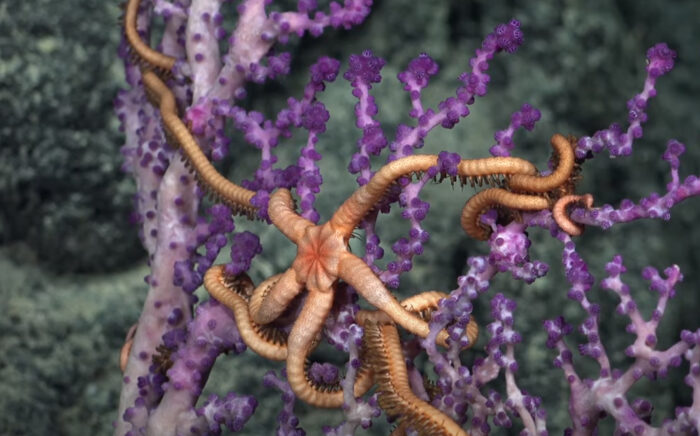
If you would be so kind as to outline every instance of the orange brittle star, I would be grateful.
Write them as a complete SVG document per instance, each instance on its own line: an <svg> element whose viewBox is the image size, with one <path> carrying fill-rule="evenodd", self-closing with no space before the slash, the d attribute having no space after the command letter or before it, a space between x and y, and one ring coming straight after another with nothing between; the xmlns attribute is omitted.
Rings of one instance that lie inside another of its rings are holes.
<svg viewBox="0 0 700 436"><path fill-rule="evenodd" d="M350 285L373 306L387 314L392 320L414 334L425 338L429 332L429 324L402 307L366 263L348 250L348 243L353 231L368 212L372 210L390 186L400 177L427 170L438 164L438 156L418 155L399 159L382 167L367 184L360 188L342 204L329 221L319 226L295 213L291 193L286 189L277 189L270 198L268 210L272 223L298 247L297 254L291 265L272 286L258 286L250 299L249 308L252 321L260 325L271 323L284 312L296 296L306 289L308 294L287 341L287 377L295 394L305 402L322 407L339 407L342 403L342 394L321 392L306 377L305 362L333 305L335 283L340 279ZM535 174L534 167L526 161L516 158L489 158L461 161L458 166L458 176L466 178L483 177L498 173ZM448 334L443 331L438 337L440 344L446 344Z"/></svg>
<svg viewBox="0 0 700 436"><path fill-rule="evenodd" d="M253 293L249 306L251 320L260 325L268 324L279 317L302 290L307 289L309 294L287 340L287 372L290 385L297 396L308 403L322 407L338 407L343 404L342 393L319 390L306 376L305 362L330 311L334 297L334 283L341 279L353 287L375 307L385 312L398 324L415 334L425 337L429 330L427 323L409 312L399 304L367 264L348 250L347 245L352 232L368 212L379 202L386 191L398 178L414 173L423 172L438 164L438 156L418 155L399 159L381 168L367 184L356 191L338 210L328 222L322 225L316 225L294 213L292 196L288 190L280 189L272 194L269 204L269 214L273 224L298 247L297 255L290 268L271 284L267 282ZM478 224L478 219L483 210L496 205L525 210L541 210L549 207L549 201L543 197L528 192L542 193L541 180L554 177L538 177L532 164L520 158L487 158L461 161L458 167L458 176L474 180L502 174L508 185L516 176L523 179L519 186L526 194L508 192L500 188L490 188L475 196L466 204L461 221L469 234L482 239L488 236ZM194 138L177 115L173 95L157 75L149 71L143 71L143 82L159 107L165 127L184 151L200 182L225 203L251 214L250 198L254 194L226 180L214 169L196 144ZM560 164L553 174L558 178L547 191L567 181L572 169ZM438 340L444 344L448 334L443 331ZM255 349L257 343L253 340L248 345ZM471 223L477 232L468 230ZM513 198L515 202L507 202L504 198ZM566 173L563 181L560 173ZM496 193L494 199L487 196Z"/></svg>
<svg viewBox="0 0 700 436"><path fill-rule="evenodd" d="M294 298L306 288L308 295L283 348L279 338L273 340L256 330L248 338L249 345L275 341L277 347L260 353L286 359L288 379L295 394L308 403L323 407L339 407L342 403L342 393L321 391L306 378L305 362L331 309L336 283L342 280L356 289L361 295L395 322L415 334L424 337L429 333L428 323L402 306L387 289L367 264L348 250L348 241L353 231L364 217L375 207L389 188L398 178L427 170L439 164L437 156L421 155L402 158L383 166L367 184L356 191L325 224L317 225L295 213L291 193L285 189L279 189L270 196L269 214L273 224L298 247L297 255L289 269L277 277L269 279L255 289L248 304L249 320L243 315L235 316L240 325L266 325L277 319L289 306ZM546 194L567 185L574 164L565 150L570 148L568 141L553 138L552 142L557 152L558 167L550 176L540 177L532 163L519 158L499 157L460 161L458 168L458 177L481 181L495 176L504 178L503 188L487 189L467 202L462 215L462 223L467 233L479 239L485 239L488 235L477 221L485 209L499 205L509 209L540 210L552 207ZM254 193L229 181L218 173L201 150L193 135L179 116L174 95L159 75L167 76L175 64L175 59L151 49L141 39L136 28L136 16L140 0L129 0L125 16L125 35L142 68L142 81L150 98L158 106L164 127L174 145L179 145L200 183L220 200L239 212L252 216L255 209L249 202ZM438 337L439 343L446 344L447 333L443 331ZM212 275L219 271L212 267Z"/></svg>

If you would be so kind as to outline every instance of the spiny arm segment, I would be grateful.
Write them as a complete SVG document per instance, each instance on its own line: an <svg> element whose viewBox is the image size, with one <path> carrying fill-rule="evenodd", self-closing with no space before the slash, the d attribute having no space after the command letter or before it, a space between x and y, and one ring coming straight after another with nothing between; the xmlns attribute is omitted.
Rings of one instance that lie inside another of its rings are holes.
<svg viewBox="0 0 700 436"><path fill-rule="evenodd" d="M331 220L336 228L349 238L356 225L373 209L393 183L401 177L427 172L438 165L438 155L414 155L401 158L384 165L370 180L367 184L360 188L340 206ZM462 184L480 185L484 183L491 184L501 184L501 180L507 180L517 174L528 175L536 175L536 168L529 162L523 159L514 157L492 157L479 159L463 159L457 164L457 176Z"/></svg>
<svg viewBox="0 0 700 436"><path fill-rule="evenodd" d="M129 0L126 4L124 16L124 32L131 51L137 57L139 66L144 70L154 70L160 74L165 76L170 75L176 61L174 57L169 56L152 49L148 44L143 41L137 29L137 23L138 11L141 1L139 0Z"/></svg>
<svg viewBox="0 0 700 436"><path fill-rule="evenodd" d="M228 180L217 171L203 152L186 126L178 116L176 101L174 95L161 79L154 72L146 70L142 75L142 82L153 100L158 103L164 126L167 131L176 144L180 146L188 163L192 168L199 182L214 195L217 199L231 208L234 213L244 214L251 218L254 216L256 208L250 203L255 192L244 188Z"/></svg>
<svg viewBox="0 0 700 436"><path fill-rule="evenodd" d="M559 134L554 134L551 139L551 143L555 155L556 167L552 173L546 176L518 174L510 178L508 185L511 190L523 193L545 193L554 189L566 183L572 173L575 163L574 148L567 138Z"/></svg>
<svg viewBox="0 0 700 436"><path fill-rule="evenodd" d="M394 323L366 322L365 327L364 344L371 352L367 353L370 360L376 381L379 386L379 404L388 416L397 416L403 421L408 421L408 426L417 431L419 435L451 435L468 436L460 426L444 413L416 396L411 389L408 379L408 374L397 329Z"/></svg>
<svg viewBox="0 0 700 436"><path fill-rule="evenodd" d="M236 324L242 339L251 349L261 356L271 360L281 361L286 359L287 355L286 335L281 331L272 327L262 326L254 322L249 315L248 301L254 287L253 283L246 274L240 274L236 276L230 276L225 273L224 265L216 265L207 270L204 279L204 286L211 296L233 312Z"/></svg>

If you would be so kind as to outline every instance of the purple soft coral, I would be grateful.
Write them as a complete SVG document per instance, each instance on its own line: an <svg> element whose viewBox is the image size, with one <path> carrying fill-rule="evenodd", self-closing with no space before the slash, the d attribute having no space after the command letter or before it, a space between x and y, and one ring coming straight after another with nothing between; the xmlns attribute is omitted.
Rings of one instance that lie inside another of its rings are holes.
<svg viewBox="0 0 700 436"><path fill-rule="evenodd" d="M665 432L698 433L700 410L698 401L676 409L675 416L653 428L651 401L628 397L629 390L643 377L657 380L687 361L690 369L685 379L696 397L700 391L700 331L684 330L673 344L661 350L658 326L682 276L676 265L661 273L649 266L641 273L657 296L657 305L645 320L634 293L621 278L625 268L619 255L610 260L600 287L615 294L620 301L616 312L630 320L627 330L634 338L624 352L632 363L625 369L614 368L601 336L599 305L592 299L596 280L575 242L557 226L549 209L534 213L485 211L477 219L492 231L482 254L467 258L467 273L457 278L457 286L430 316L430 334L422 340L407 339L405 358L418 394L475 435L489 434L493 428L521 427L524 434L547 435L546 415L541 398L521 388L519 354L526 339L517 329L518 301L508 289L488 295L496 280L509 279L524 288L545 276L551 267L531 255L534 241L541 242L542 227L561 245L561 268L569 284L570 306L582 308L585 318L577 326L584 342L572 348L567 343L575 328L561 315L544 322L547 346L555 349L554 366L563 372L570 389L571 433L594 432L603 412L614 418L619 433ZM231 244L230 259L224 270L227 276L241 275L260 259L265 241L250 231L237 229L229 207L216 204L200 215L202 192L187 165L167 142L173 132L164 130L160 119L172 114L150 105L139 80L141 68L127 60L127 78L132 88L119 94L116 105L126 136L125 167L138 181L136 220L153 271L145 279L150 288L125 372L117 434L219 434L223 427L238 432L257 408L256 398L232 393L198 402L210 372L221 353L242 353L246 348L231 310L213 299L198 304L194 293L224 247ZM167 1L144 5L138 12L139 32L147 34L151 8L166 20L162 52L177 59L168 84L189 133L207 157L216 162L229 154L230 129L259 156L259 163L241 184L256 193L250 202L258 219L268 222L267 204L272 192L281 187L295 191L301 216L315 224L321 218L315 203L322 186L320 144L332 114L319 96L339 75L340 61L323 56L311 67L308 82L274 117L242 106L247 84L270 81L289 72L292 56L272 49L293 35L320 35L327 26L348 28L362 22L372 2L353 0L331 4L328 12L319 11L315 0L298 0L296 11L266 13L267 0L244 0L238 7L239 23L231 33L225 29L219 2L193 2L189 9ZM489 64L497 53L514 53L524 40L518 20L497 25L474 53L455 93L430 108L424 95L440 70L437 61L422 52L397 76L412 105L390 139L380 123L380 105L373 96L386 62L369 50L350 57L344 76L355 99L355 125L361 132L356 151L347 161L361 188L374 176L373 159L389 162L416 154L435 131L453 128L470 113L470 106L487 93L490 82ZM441 151L434 166L415 176L398 178L361 222L365 261L385 286L394 289L429 247L430 235L423 225L433 209L422 191L433 180L458 179L459 152ZM359 309L356 292L343 282L334 284L335 301L318 339L349 355L344 374L332 364L310 364L307 376L315 385L338 383L344 390L345 423L323 429L328 434L351 434L360 428L368 428L381 412L376 396L353 398L353 386L365 358L362 348L363 330L354 320ZM662 158L671 166L666 193L590 209L573 206L569 217L577 223L605 228L643 218L670 218L671 209L686 198L700 195L700 179L691 175L681 183L679 174L684 145L671 139ZM578 141L575 151L578 165L599 156L604 149L614 158L631 155L633 142L642 135L649 100L656 95L656 80L673 69L676 54L664 44L657 44L648 51L644 89L628 102L627 130L616 124ZM282 407L278 416L279 434L305 434L294 411L295 397L283 370L279 378L272 371L263 377L262 386L282 391ZM515 147L513 138L517 129L532 130L543 114L527 103L512 113L508 126L495 134L494 156L508 156ZM390 244L394 256L385 262L378 219L395 208L408 228ZM474 318L488 320L483 346L468 363L459 352L474 345L465 334ZM424 350L438 376L433 390L420 387L421 372L412 362ZM600 369L595 380L580 377L573 363L582 356L596 363ZM279 146L298 142L298 154L283 167L277 166ZM288 332L294 305L274 326ZM444 328L449 333L448 348L439 350L435 339ZM560 192L542 194L553 204ZM507 190L508 178L493 182ZM228 41L226 54L218 51Z"/></svg>

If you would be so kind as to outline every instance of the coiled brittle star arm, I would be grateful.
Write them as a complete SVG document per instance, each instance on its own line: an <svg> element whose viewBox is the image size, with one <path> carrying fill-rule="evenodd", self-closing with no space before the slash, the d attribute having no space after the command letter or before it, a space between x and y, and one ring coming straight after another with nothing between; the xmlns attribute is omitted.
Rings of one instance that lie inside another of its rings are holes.
<svg viewBox="0 0 700 436"><path fill-rule="evenodd" d="M241 337L248 347L258 354L268 359L280 361L285 360L287 355L286 335L272 327L262 326L252 321L249 314L248 301L254 288L253 283L247 275L243 273L236 276L228 276L225 272L224 265L215 265L207 270L203 283L210 295L233 312L235 321ZM260 286L265 287L276 281L280 277L276 275L266 280Z"/></svg>
<svg viewBox="0 0 700 436"><path fill-rule="evenodd" d="M571 176L575 163L575 159L573 146L567 138L559 134L554 134L550 141L553 148L556 166L552 173L546 176L516 174L509 179L508 185L511 190L522 193L543 193L551 191L567 182Z"/></svg>
<svg viewBox="0 0 700 436"><path fill-rule="evenodd" d="M551 208L560 196L567 196L573 189L573 176L575 165L575 157L572 143L566 138L559 134L554 134L551 139L556 167L549 175L539 176L534 174L516 173L507 179L505 189L499 188L493 188L482 191L472 197L466 202L461 215L461 225L467 234L478 240L487 240L492 231L482 226L479 221L481 216L485 211L494 207L500 207L510 210L531 212ZM573 235L580 234L576 226L569 220L564 218L566 212L560 206L554 220L567 232L574 231Z"/></svg>
<svg viewBox="0 0 700 436"><path fill-rule="evenodd" d="M584 229L583 225L575 222L570 218L567 209L573 206L582 206L587 209L590 209L593 205L594 200L592 194L586 194L582 195L565 195L557 200L552 209L552 217L562 230L572 236L577 236L582 234Z"/></svg>
<svg viewBox="0 0 700 436"><path fill-rule="evenodd" d="M524 211L534 211L548 209L549 203L546 198L532 195L518 194L499 188L491 188L480 192L469 199L466 203L462 211L460 222L462 227L468 235L478 240L487 240L492 231L482 226L479 222L482 213L495 206Z"/></svg>

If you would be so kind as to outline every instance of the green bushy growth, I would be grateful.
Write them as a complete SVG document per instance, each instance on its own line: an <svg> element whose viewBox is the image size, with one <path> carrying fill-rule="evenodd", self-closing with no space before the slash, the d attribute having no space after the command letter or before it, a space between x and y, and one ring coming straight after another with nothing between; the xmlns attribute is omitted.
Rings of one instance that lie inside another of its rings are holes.
<svg viewBox="0 0 700 436"><path fill-rule="evenodd" d="M134 184L120 171L121 157L118 152L121 141L111 104L121 80L120 63L115 55L120 36L117 5L109 2L72 0L63 2L35 1L0 5L0 53L0 199L0 243L25 242L52 271L107 271L140 258L142 254L133 226L128 223Z"/></svg>

